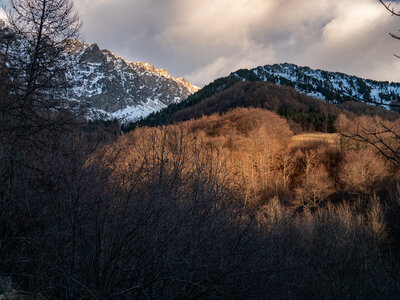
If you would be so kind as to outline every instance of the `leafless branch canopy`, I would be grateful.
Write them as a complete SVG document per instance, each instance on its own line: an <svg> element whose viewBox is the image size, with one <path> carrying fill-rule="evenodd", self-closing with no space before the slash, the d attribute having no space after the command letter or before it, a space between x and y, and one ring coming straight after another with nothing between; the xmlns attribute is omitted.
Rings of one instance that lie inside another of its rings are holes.
<svg viewBox="0 0 400 300"><path fill-rule="evenodd" d="M396 16L400 16L400 11L396 11L394 7L392 7L391 3L386 3L386 1L382 0L380 0L380 2L391 14Z"/></svg>
<svg viewBox="0 0 400 300"><path fill-rule="evenodd" d="M71 40L78 38L81 25L81 20L75 11L71 0L8 0L4 6L7 16L7 22L0 25L0 61L3 66L2 72L7 71L9 98L2 97L1 113L14 121L4 121L5 124L14 124L9 131L15 133L18 129L23 134L30 135L54 125L54 112L64 111L68 102L64 99L65 90L68 86L63 65L65 57L65 51Z"/></svg>
<svg viewBox="0 0 400 300"><path fill-rule="evenodd" d="M356 132L350 133L342 133L343 136L351 139L369 144L373 147L397 168L400 168L400 136L399 131L396 125L388 125L383 122L379 122L379 129L373 130L366 128L362 126L357 126Z"/></svg>
<svg viewBox="0 0 400 300"><path fill-rule="evenodd" d="M400 11L396 11L394 7L390 4L392 3L386 3L386 1L382 0L380 0L380 2L392 15L393 16L400 16ZM389 33L390 36L395 39L400 40L400 36L392 33ZM395 57L400 58L400 56L395 54L394 55Z"/></svg>

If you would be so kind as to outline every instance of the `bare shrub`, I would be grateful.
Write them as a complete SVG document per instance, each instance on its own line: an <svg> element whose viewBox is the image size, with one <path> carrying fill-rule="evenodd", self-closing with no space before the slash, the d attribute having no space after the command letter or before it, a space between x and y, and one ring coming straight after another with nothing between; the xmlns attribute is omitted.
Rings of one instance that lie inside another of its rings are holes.
<svg viewBox="0 0 400 300"><path fill-rule="evenodd" d="M385 217L385 213L384 208L381 203L380 198L375 195L370 199L369 203L369 207L367 215L369 225L373 234L378 241L385 241L387 238L387 231Z"/></svg>
<svg viewBox="0 0 400 300"><path fill-rule="evenodd" d="M307 167L304 175L303 176L303 181L300 187L295 190L296 194L296 198L293 202L294 205L302 207L313 208L319 207L324 200L333 192L334 188L334 184L327 171L321 166L314 167Z"/></svg>
<svg viewBox="0 0 400 300"><path fill-rule="evenodd" d="M313 213L307 210L302 214L288 215L278 202L274 200L260 211L259 226L268 237L265 252L270 254L265 258L274 271L268 282L269 297L278 298L292 297L297 298L361 298L376 297L383 295L390 298L395 296L400 286L390 272L398 272L398 268L392 266L393 260L381 252L375 238L369 230L365 230L365 221L363 216L359 214L348 204L336 206L329 204ZM378 281L382 286L376 286Z"/></svg>
<svg viewBox="0 0 400 300"><path fill-rule="evenodd" d="M371 193L378 188L383 179L388 175L388 166L380 157L370 150L362 150L358 151L350 151L346 152L339 176L340 180L348 191L362 194Z"/></svg>

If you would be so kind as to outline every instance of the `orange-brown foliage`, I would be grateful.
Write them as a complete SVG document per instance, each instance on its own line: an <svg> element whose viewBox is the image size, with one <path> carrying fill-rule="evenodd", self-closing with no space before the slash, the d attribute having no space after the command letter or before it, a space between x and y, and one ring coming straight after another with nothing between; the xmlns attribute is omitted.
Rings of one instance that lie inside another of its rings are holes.
<svg viewBox="0 0 400 300"><path fill-rule="evenodd" d="M291 207L319 207L334 195L341 201L341 192L356 194L382 191L381 182L389 173L388 166L381 157L371 150L366 149L366 144L344 140L341 147L322 141L313 141L293 144L289 142L293 134L287 121L274 113L260 108L236 108L224 114L215 114L165 127L155 128L140 128L121 138L119 144L121 154L116 165L122 166L133 165L143 169L143 177L153 178L152 172L163 172L173 177L176 169L182 169L181 175L190 173L198 161L215 160L227 174L232 185L239 188L247 204L252 207L257 208L275 198ZM342 114L337 122L340 129L353 130L355 122ZM370 117L361 117L356 120L363 126L371 128L378 121ZM178 160L185 155L183 162Z"/></svg>
<svg viewBox="0 0 400 300"><path fill-rule="evenodd" d="M216 114L176 125L156 128L140 128L98 149L87 139L79 138L63 139L56 151L46 149L41 166L43 173L22 170L13 177L18 183L10 201L2 201L1 217L8 223L0 222L1 251L8 251L2 266L18 266L12 278L18 278L21 270L43 286L50 280L54 290L45 289L46 294L58 299L65 290L77 291L69 298L173 298L179 295L183 298L259 297L313 299L336 298L365 299L365 291L375 291L374 298L395 299L400 290L398 283L399 271L392 266L399 259L393 252L384 249L400 244L400 213L398 178L387 180L392 190L384 189L383 178L393 173L380 156L368 149L350 149L321 141L295 144L289 142L292 134L286 121L275 114L261 109L240 108L221 115ZM368 201L358 206L352 199L361 196ZM35 183L28 196L25 178L29 178L29 184ZM3 167L13 153L0 158ZM2 196L10 184L4 179ZM77 285L71 279L79 278L85 286ZM26 277L19 277L18 283L26 281ZM67 273L72 276L60 281ZM41 160L35 158L36 168Z"/></svg>
<svg viewBox="0 0 400 300"><path fill-rule="evenodd" d="M365 149L357 151L351 150L346 153L341 167L340 180L344 185L346 190L357 193L371 193L381 186L379 185L384 181L385 177L389 175L387 163L380 157L370 150L363 150Z"/></svg>

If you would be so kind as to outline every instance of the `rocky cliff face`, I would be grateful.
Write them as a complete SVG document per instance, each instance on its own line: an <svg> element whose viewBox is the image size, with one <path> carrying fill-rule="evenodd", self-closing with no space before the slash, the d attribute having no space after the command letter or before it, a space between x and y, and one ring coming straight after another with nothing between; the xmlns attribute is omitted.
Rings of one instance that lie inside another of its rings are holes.
<svg viewBox="0 0 400 300"><path fill-rule="evenodd" d="M157 69L149 64L140 62L132 63L107 50L100 50L97 44L88 45L75 41L70 44L65 57L66 76L70 86L65 94L68 100L79 102L81 107L86 107L88 119L112 119L116 118L124 122L133 121L146 116L153 112L158 111L173 103L177 103L185 99L199 89L192 85L182 77L174 78L163 69Z"/></svg>

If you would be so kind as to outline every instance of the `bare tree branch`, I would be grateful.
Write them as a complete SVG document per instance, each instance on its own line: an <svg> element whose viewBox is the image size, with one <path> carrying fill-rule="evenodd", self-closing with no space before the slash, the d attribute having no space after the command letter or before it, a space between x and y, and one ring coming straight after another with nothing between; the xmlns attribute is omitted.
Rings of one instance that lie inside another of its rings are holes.
<svg viewBox="0 0 400 300"><path fill-rule="evenodd" d="M400 12L396 11L395 10L391 5L391 3L387 3L383 0L380 0L380 2L392 15L396 16L400 16Z"/></svg>

